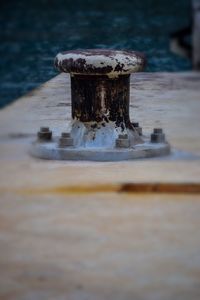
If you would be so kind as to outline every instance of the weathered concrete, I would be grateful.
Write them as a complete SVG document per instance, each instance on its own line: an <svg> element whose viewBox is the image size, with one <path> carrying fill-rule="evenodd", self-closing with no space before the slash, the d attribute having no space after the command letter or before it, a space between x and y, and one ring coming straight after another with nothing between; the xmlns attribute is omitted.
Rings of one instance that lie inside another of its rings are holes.
<svg viewBox="0 0 200 300"><path fill-rule="evenodd" d="M152 127L163 127L173 148L186 152L185 156L178 152L175 157L163 160L156 159L106 163L44 161L31 158L26 151L40 126L48 126L53 129L58 128L58 134L66 121L66 132L70 115L70 98L68 77L62 74L0 112L0 208L0 298L4 300L55 299L61 300L104 299L137 299L196 300L200 298L200 195L183 194L135 193L120 193L112 186L124 183L147 183L159 182L200 184L200 73L160 74L136 74L131 91L131 117L134 122L139 121L144 130L150 133Z"/></svg>

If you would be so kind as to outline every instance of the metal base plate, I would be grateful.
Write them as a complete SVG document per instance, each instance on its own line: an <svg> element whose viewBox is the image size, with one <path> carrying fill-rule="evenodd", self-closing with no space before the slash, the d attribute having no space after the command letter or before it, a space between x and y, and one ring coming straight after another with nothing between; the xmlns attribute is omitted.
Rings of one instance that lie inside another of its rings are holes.
<svg viewBox="0 0 200 300"><path fill-rule="evenodd" d="M48 142L41 142L37 141L33 143L30 150L30 154L35 157L44 159L55 160L77 160L100 161L114 161L129 160L141 158L148 158L152 157L168 155L170 152L170 147L168 143L152 143L148 142L141 144L135 145L134 147L126 148L114 148L110 149L100 148L82 148L68 147L62 148L58 146L58 143L56 137L52 141Z"/></svg>

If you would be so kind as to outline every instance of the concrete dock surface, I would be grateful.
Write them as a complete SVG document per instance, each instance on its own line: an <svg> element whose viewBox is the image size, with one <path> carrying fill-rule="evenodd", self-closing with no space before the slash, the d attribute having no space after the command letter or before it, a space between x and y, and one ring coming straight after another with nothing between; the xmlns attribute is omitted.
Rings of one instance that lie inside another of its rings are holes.
<svg viewBox="0 0 200 300"><path fill-rule="evenodd" d="M172 154L168 157L121 162L49 161L32 158L28 152L40 126L48 126L57 134L68 128L71 116L70 99L70 79L66 74L59 75L4 109L0 111L0 299L5 300L97 300L111 299L116 300L154 300L158 299L167 300L200 300L200 73L184 72L182 73L139 73L131 77L131 94L130 115L134 122L139 121L145 133L150 134L154 127L162 127L172 148ZM141 189L137 192L132 189L121 189L127 184L134 186L168 185L168 188L146 192ZM188 190L188 186L196 187ZM177 185L178 189L171 189Z"/></svg>

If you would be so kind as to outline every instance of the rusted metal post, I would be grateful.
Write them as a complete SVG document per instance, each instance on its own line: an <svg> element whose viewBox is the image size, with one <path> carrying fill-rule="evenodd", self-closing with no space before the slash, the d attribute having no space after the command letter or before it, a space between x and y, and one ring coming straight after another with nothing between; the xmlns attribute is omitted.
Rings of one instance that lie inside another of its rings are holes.
<svg viewBox="0 0 200 300"><path fill-rule="evenodd" d="M129 100L130 78L130 73L142 70L144 67L145 61L144 57L141 53L126 51L100 50L88 50L84 51L71 51L58 54L55 61L55 66L61 71L71 73L72 110L72 118L84 122L102 122L102 127L107 122L111 121L116 123L116 126L121 126L123 130L125 126L131 127L129 116Z"/></svg>
<svg viewBox="0 0 200 300"><path fill-rule="evenodd" d="M72 105L72 118L79 120L82 122L90 122L94 121L103 123L111 121L115 122L117 126L124 126L123 124L130 127L129 110L129 97L130 79L130 75L119 75L118 77L110 78L104 75L100 76L96 75L76 75L71 77Z"/></svg>
<svg viewBox="0 0 200 300"><path fill-rule="evenodd" d="M72 119L69 131L64 130L60 137L56 136L49 141L42 139L38 140L32 148L31 155L48 159L95 160L104 161L121 160L164 155L169 153L170 149L168 144L164 139L164 134L156 131L151 138L143 135L142 128L135 120L131 122L129 115L130 87L130 73L137 72L143 70L145 63L145 58L141 53L130 51L100 50L76 50L60 53L56 56L55 65L59 71L63 72L70 73L71 80Z"/></svg>
<svg viewBox="0 0 200 300"><path fill-rule="evenodd" d="M79 142L75 137L75 145L84 145L89 142L98 145L94 142L96 135L100 146L110 146L115 144L116 136L113 132L108 141L103 138L100 141L99 129L106 126L110 128L110 132L114 125L118 130L118 134L122 133L128 129L133 131L128 133L132 144L141 140L137 132L131 122L129 117L130 73L143 70L145 63L145 59L143 54L137 52L129 51L99 50L89 50L77 51L78 50L60 53L56 56L55 65L60 71L70 73L71 77L72 117L74 121L73 127L77 132L77 122L82 122L87 129L84 135L88 135L86 139L78 134Z"/></svg>

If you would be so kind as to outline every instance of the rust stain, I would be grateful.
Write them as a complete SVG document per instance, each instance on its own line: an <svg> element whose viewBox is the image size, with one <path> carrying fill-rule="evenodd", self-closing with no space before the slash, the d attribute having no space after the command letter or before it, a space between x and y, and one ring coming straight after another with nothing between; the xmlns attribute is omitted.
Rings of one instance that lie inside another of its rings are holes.
<svg viewBox="0 0 200 300"><path fill-rule="evenodd" d="M122 184L120 189L119 192L134 193L165 193L186 194L196 194L200 193L200 183L126 183Z"/></svg>
<svg viewBox="0 0 200 300"><path fill-rule="evenodd" d="M87 49L85 50L75 50L65 51L58 54L55 59L54 64L57 69L62 72L72 73L79 74L101 74L101 75L110 73L114 70L116 72L126 72L128 66L132 66L137 65L139 70L143 70L146 65L146 57L142 53L135 51L119 51L108 49ZM87 61L87 57L98 57L98 56L102 57L103 55L104 59L100 64L95 64L96 60L92 63ZM121 62L120 58L116 56L117 54L126 57L126 66ZM59 55L66 55L60 62ZM113 60L116 62L116 66L113 67L111 63Z"/></svg>
<svg viewBox="0 0 200 300"><path fill-rule="evenodd" d="M75 194L96 193L101 193L118 192L118 185L115 185L110 184L106 185L98 185L72 186L62 186L53 188L52 191L53 192L61 194Z"/></svg>
<svg viewBox="0 0 200 300"><path fill-rule="evenodd" d="M78 120L82 122L89 122L93 121L100 122L104 121L107 122L111 121L115 122L118 127L124 123L125 125L130 127L129 110L129 103L130 93L129 89L130 81L130 76L128 75L119 76L118 78L111 79L106 76L84 75L77 75L71 78L72 94L72 118Z"/></svg>
<svg viewBox="0 0 200 300"><path fill-rule="evenodd" d="M20 194L30 195L47 194L55 194L66 195L75 194L110 193L119 193L134 194L141 193L148 194L152 193L161 194L200 194L200 183L121 183L117 184L100 184L84 185L60 186L40 188L24 188L12 190L10 189L0 189L0 193L10 192Z"/></svg>

